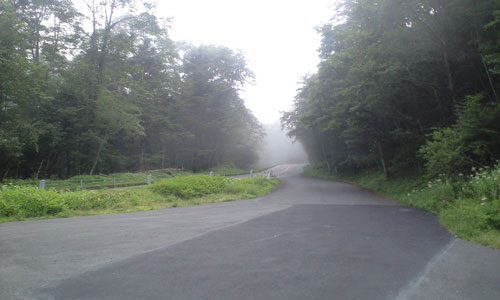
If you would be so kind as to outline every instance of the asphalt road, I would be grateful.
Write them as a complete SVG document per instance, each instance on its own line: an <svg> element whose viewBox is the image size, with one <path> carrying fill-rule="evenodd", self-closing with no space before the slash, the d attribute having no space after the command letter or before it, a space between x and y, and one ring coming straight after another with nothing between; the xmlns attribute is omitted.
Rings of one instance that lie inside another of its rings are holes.
<svg viewBox="0 0 500 300"><path fill-rule="evenodd" d="M302 299L491 299L500 300L500 251L456 239L440 226L434 215L402 205L351 185L299 176L301 165L290 165L273 168L284 183L274 192L263 198L147 212L8 223L0 224L0 299Z"/></svg>

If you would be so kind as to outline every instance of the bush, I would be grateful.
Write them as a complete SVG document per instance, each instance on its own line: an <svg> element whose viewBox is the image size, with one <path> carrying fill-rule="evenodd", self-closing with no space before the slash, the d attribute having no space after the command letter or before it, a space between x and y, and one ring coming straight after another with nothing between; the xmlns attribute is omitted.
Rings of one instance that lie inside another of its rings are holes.
<svg viewBox="0 0 500 300"><path fill-rule="evenodd" d="M0 216L5 217L16 217L20 218L29 217L39 217L47 215L56 215L66 210L85 210L107 208L111 207L121 200L119 194L110 192L86 191L67 192L61 191L40 189L36 187L28 186L4 186L0 191Z"/></svg>
<svg viewBox="0 0 500 300"><path fill-rule="evenodd" d="M164 196L169 196L173 195L183 199L187 199L220 193L224 193L234 195L239 194L244 195L249 198L261 196L271 191L273 187L280 183L278 179L268 179L262 176L257 176L253 178L244 178L240 179L217 176L199 175L180 177L171 179L167 179L150 186L153 192L160 194Z"/></svg>
<svg viewBox="0 0 500 300"><path fill-rule="evenodd" d="M78 191L74 192L66 192L62 193L63 197L68 208L72 210L80 210L101 209L113 207L113 206L121 201L119 194L111 192L103 191Z"/></svg>
<svg viewBox="0 0 500 300"><path fill-rule="evenodd" d="M420 148L419 153L427 162L426 167L428 174L432 177L442 173L449 175L453 173L464 172L474 166L481 165L490 165L494 162L491 160L500 157L500 105L493 103L485 103L482 95L468 96L457 110L458 120L451 128L444 128L435 130L431 135L431 139L424 145Z"/></svg>
<svg viewBox="0 0 500 300"><path fill-rule="evenodd" d="M0 216L11 217L11 216L24 217L37 217L49 214L52 215L59 213L64 209L65 203L60 193L52 190L42 190L38 188L29 186L16 186L12 187L3 187L0 191Z"/></svg>
<svg viewBox="0 0 500 300"><path fill-rule="evenodd" d="M431 135L432 139L428 141L425 145L420 148L419 153L426 161L427 174L433 177L439 174L450 174L455 171L461 171L470 164L465 158L463 151L464 145L458 132L452 128L436 129Z"/></svg>
<svg viewBox="0 0 500 300"><path fill-rule="evenodd" d="M223 192L225 186L233 179L220 176L198 175L192 175L194 176L177 177L169 179L165 179L159 182L152 184L151 187L152 191L166 196L171 195L186 199Z"/></svg>

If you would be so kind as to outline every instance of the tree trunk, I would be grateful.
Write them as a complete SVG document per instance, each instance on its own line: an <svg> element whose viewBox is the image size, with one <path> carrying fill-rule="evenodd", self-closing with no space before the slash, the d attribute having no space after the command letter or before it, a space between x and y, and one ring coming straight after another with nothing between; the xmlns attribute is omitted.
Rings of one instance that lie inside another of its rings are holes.
<svg viewBox="0 0 500 300"><path fill-rule="evenodd" d="M40 179L39 178L39 175L41 171L43 164L44 161L42 160L37 171L36 176L36 180Z"/></svg>
<svg viewBox="0 0 500 300"><path fill-rule="evenodd" d="M447 119L445 111L443 107L440 99L436 89L432 86L431 86L433 93L440 110L443 121L445 124L447 121Z"/></svg>
<svg viewBox="0 0 500 300"><path fill-rule="evenodd" d="M387 170L386 163L384 157L382 148L381 143L377 141L376 144L377 149L378 151L379 157L383 170L385 179L388 180L389 178L388 172Z"/></svg>
<svg viewBox="0 0 500 300"><path fill-rule="evenodd" d="M166 145L164 142L162 152L161 167L162 169L166 167L164 167L165 165L165 157L166 149Z"/></svg>
<svg viewBox="0 0 500 300"><path fill-rule="evenodd" d="M141 143L141 153L139 169L142 173L144 170L144 147L142 141Z"/></svg>
<svg viewBox="0 0 500 300"><path fill-rule="evenodd" d="M450 65L449 60L448 54L446 49L444 49L443 53L443 57L444 63L447 79L448 90L450 91L453 103L455 106L457 103L457 102L455 98L455 93L454 89L453 76Z"/></svg>
<svg viewBox="0 0 500 300"><path fill-rule="evenodd" d="M324 146L324 145L321 141L321 147L324 160L326 163L328 172L331 172L331 166L329 160L327 159L326 152Z"/></svg>
<svg viewBox="0 0 500 300"><path fill-rule="evenodd" d="M100 157L100 154L104 145L105 141L105 139L102 139L98 149L94 163L89 174L89 175L93 175L94 171Z"/></svg>
<svg viewBox="0 0 500 300"><path fill-rule="evenodd" d="M489 82L490 85L496 100L497 104L500 104L500 102L497 94L496 91L493 81L490 75L489 69L487 67L486 63L485 63L483 55L481 53L480 57L481 56L482 63L488 78Z"/></svg>

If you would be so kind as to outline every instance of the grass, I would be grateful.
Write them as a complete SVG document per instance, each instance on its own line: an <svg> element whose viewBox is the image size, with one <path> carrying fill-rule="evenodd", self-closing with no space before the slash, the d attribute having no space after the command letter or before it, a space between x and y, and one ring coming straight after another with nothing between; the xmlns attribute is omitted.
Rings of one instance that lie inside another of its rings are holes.
<svg viewBox="0 0 500 300"><path fill-rule="evenodd" d="M237 167L233 164L225 164L209 169L203 172L208 173L211 171L216 175L231 176L250 174L250 169L244 169ZM272 166L267 166L269 167L259 168L254 168L254 173L256 173L272 168Z"/></svg>
<svg viewBox="0 0 500 300"><path fill-rule="evenodd" d="M160 170L132 173L131 172L117 173L106 175L81 175L75 176L65 179L45 179L45 187L61 190L68 189L74 190L83 188L86 189L95 189L144 185L146 184L148 175L152 174L152 181L156 182L165 178L194 175L192 172L175 169L164 169ZM209 174L211 171L215 175L231 176L249 174L250 169L243 169L231 164L225 164L217 167L201 171L200 173ZM20 186L33 186L38 187L40 184L40 180L28 179L5 179L0 184ZM270 167L254 169L254 173L260 172Z"/></svg>
<svg viewBox="0 0 500 300"><path fill-rule="evenodd" d="M20 220L78 216L87 215L140 211L195 205L260 197L272 191L281 182L275 178L268 179L261 177L237 179L215 176L211 177L204 175L195 175L162 180L158 183L148 186L134 188L94 190L64 191L53 189L41 189L30 186L13 186L5 185L0 188L0 222L6 222ZM200 183L206 181L213 181L220 182L221 178L224 183L216 189L206 188L210 185L201 186L197 195L189 194L184 195L173 193L167 190L158 190L157 187L180 181L188 185L191 189L196 190Z"/></svg>
<svg viewBox="0 0 500 300"><path fill-rule="evenodd" d="M350 182L370 189L385 196L421 209L427 210L435 213L439 216L440 222L456 236L479 244L496 248L500 248L500 164L492 168L485 167L471 170L471 174L467 175L461 174L447 178L442 175L432 180L426 180L420 176L399 176L387 181L381 172L375 171L369 171L354 175L342 175L330 173L320 166L314 165L307 167L303 174L307 176L316 177Z"/></svg>
<svg viewBox="0 0 500 300"><path fill-rule="evenodd" d="M81 184L83 184L83 188L90 189L94 189L110 187L122 187L140 185L146 184L148 175L151 174L153 182L156 181L173 176L182 176L191 175L191 173L174 169L166 169L162 170L133 173L116 173L108 175L82 175L74 176L64 180L54 179L46 179L46 188L61 189L76 189L81 188ZM29 186L39 186L41 180L25 179L27 180L11 179L5 179L3 182L4 185Z"/></svg>

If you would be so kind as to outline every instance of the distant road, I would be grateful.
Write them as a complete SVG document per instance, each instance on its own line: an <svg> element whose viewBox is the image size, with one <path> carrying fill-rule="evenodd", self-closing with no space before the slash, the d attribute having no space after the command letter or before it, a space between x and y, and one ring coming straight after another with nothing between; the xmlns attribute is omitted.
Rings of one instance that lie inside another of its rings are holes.
<svg viewBox="0 0 500 300"><path fill-rule="evenodd" d="M303 165L282 165L272 169L284 182L271 194L262 198L146 212L7 223L0 224L0 299L284 299L423 299L500 299L500 251L476 245L453 237L440 225L434 215L381 197L351 185L298 176Z"/></svg>

